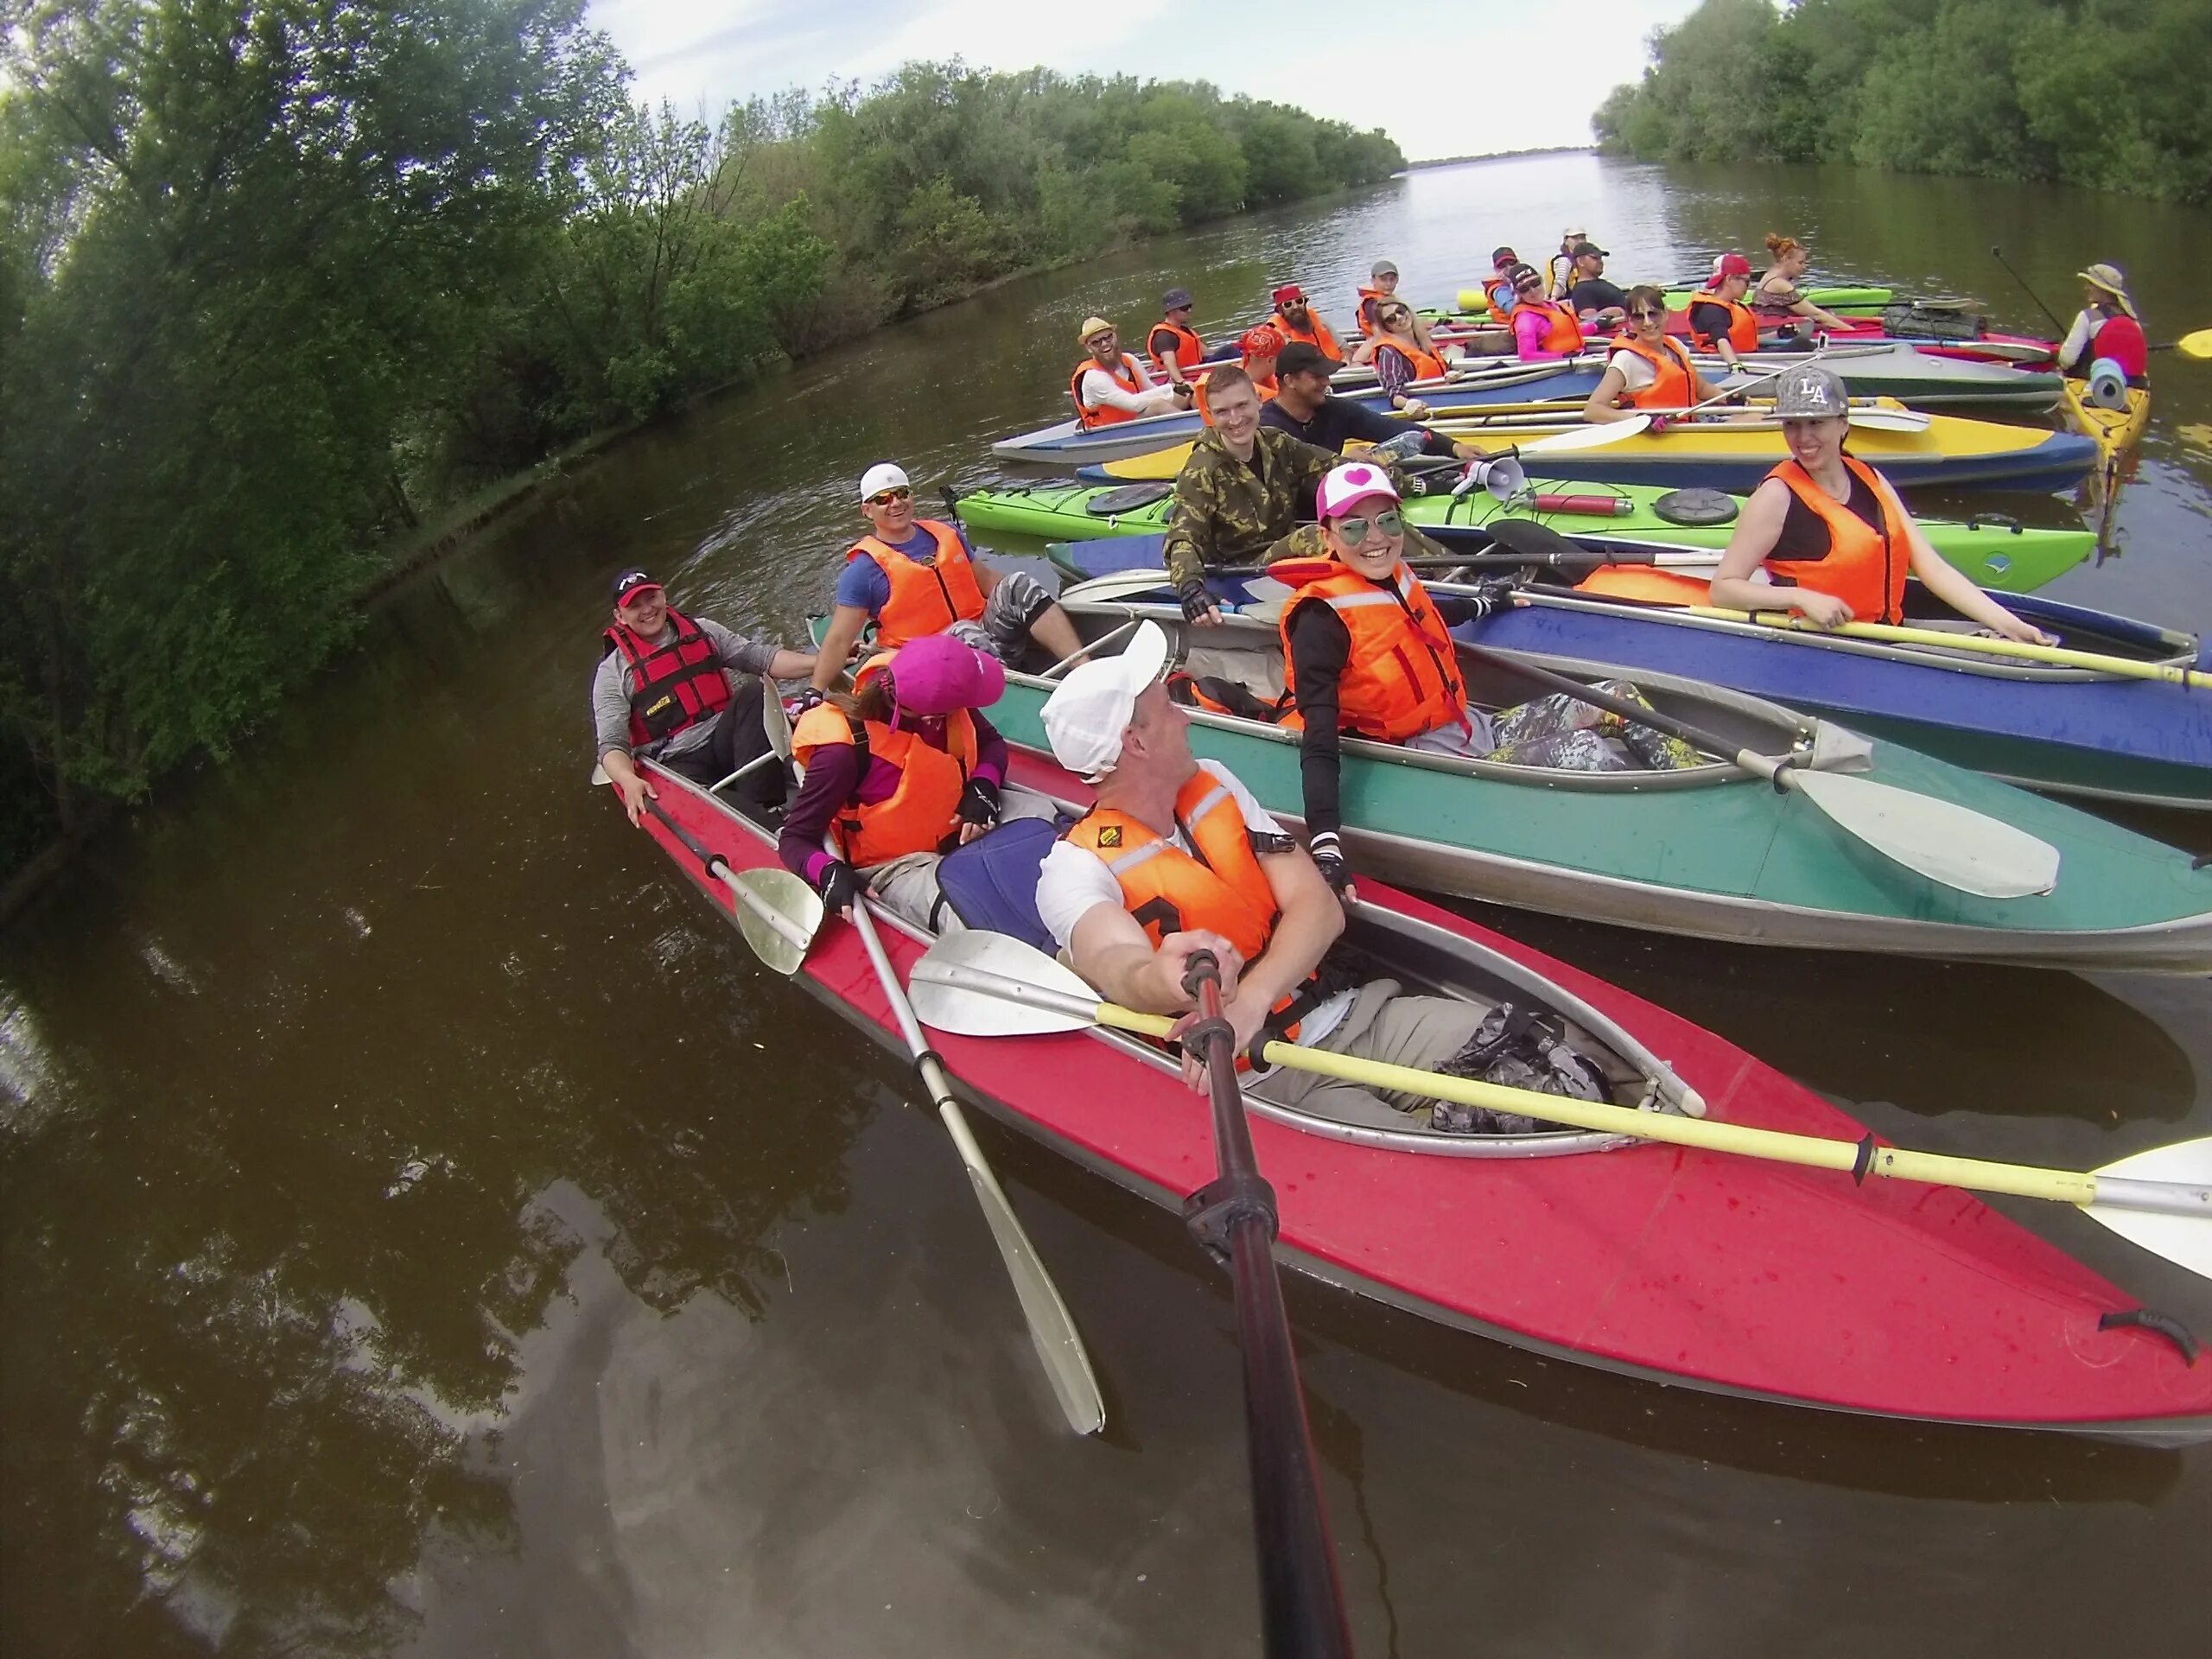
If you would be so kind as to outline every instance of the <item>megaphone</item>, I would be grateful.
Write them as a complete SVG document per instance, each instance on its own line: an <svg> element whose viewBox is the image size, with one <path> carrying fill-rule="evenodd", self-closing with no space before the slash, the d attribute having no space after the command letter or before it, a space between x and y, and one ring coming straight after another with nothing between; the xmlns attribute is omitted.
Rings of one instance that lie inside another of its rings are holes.
<svg viewBox="0 0 2212 1659"><path fill-rule="evenodd" d="M1501 503L1509 503L1529 486L1525 469L1516 455L1509 454L1504 456L1472 461L1452 492L1453 497L1464 496L1478 486L1484 488Z"/></svg>

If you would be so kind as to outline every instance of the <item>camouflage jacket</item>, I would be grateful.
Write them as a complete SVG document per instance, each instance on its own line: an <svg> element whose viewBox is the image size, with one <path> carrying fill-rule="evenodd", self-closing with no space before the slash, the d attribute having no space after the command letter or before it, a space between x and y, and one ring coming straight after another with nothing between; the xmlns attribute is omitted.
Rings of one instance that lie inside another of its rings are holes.
<svg viewBox="0 0 2212 1659"><path fill-rule="evenodd" d="M1170 580L1179 585L1215 568L1252 565L1283 558L1326 556L1319 526L1300 523L1302 510L1310 511L1317 485L1343 458L1269 426L1258 429L1252 462L1240 461L1228 451L1217 431L1209 427L1197 440L1176 480L1163 548ZM1407 556L1433 555L1443 550L1408 526ZM1406 475L1395 467L1389 472L1401 491L1412 494Z"/></svg>

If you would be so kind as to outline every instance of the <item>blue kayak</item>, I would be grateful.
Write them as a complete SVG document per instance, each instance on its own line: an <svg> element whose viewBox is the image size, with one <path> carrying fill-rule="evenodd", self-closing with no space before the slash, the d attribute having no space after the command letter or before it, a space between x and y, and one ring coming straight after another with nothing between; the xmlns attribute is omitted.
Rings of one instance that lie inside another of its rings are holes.
<svg viewBox="0 0 2212 1659"><path fill-rule="evenodd" d="M2212 694L2164 682L2113 677L1972 653L1690 616L1676 609L1537 583L1522 591L1524 602L1465 628L1470 641L1619 669L1675 674L1751 694L2014 783L2050 792L2196 810L2212 810ZM2034 595L2005 595L2007 607L2075 650L2212 672L2212 656L2196 636ZM1078 578L1161 566L1161 538L1154 536L1054 545L1054 563ZM1918 626L1957 619L1914 583L1909 586L1907 621ZM1234 601L1246 597L1244 584L1226 578L1221 591Z"/></svg>

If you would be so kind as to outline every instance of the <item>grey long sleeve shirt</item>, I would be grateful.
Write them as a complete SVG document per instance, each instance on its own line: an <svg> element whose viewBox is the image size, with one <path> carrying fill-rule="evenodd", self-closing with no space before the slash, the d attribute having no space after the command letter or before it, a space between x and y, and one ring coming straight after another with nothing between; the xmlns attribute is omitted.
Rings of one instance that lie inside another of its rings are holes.
<svg viewBox="0 0 2212 1659"><path fill-rule="evenodd" d="M628 690L623 659L620 652L610 650L600 659L592 683L591 699L595 735L595 755L603 758L610 750L630 753ZM723 665L725 677L734 692L739 675L765 675L779 647L738 634L712 620L692 618L702 632L713 642ZM686 753L707 741L714 723L701 720L659 744L648 745L638 752L652 759ZM654 648L670 642L675 632L671 623L650 643Z"/></svg>

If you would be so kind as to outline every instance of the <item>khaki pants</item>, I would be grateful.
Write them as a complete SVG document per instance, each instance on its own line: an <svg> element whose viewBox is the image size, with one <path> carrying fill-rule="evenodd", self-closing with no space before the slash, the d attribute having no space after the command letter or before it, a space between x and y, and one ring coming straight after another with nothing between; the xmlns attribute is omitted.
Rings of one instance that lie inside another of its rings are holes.
<svg viewBox="0 0 2212 1659"><path fill-rule="evenodd" d="M1368 1060L1432 1070L1455 1058L1467 1045L1491 1009L1485 1006L1451 998L1402 995L1396 981L1377 980L1360 987L1346 1020L1314 1046L1326 1052ZM1340 1122L1384 1128L1408 1128L1408 1116L1427 1111L1432 1096L1396 1091L1378 1092L1358 1084L1281 1068L1252 1089L1263 1099Z"/></svg>

